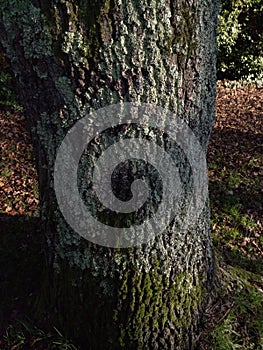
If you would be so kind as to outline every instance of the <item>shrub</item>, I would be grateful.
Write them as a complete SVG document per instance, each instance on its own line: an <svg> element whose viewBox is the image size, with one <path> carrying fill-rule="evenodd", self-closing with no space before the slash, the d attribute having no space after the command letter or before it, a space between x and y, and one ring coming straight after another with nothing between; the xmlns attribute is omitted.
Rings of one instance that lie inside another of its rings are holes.
<svg viewBox="0 0 263 350"><path fill-rule="evenodd" d="M218 79L243 80L259 80L263 81L263 4L261 0L222 0L219 18L218 37Z"/></svg>

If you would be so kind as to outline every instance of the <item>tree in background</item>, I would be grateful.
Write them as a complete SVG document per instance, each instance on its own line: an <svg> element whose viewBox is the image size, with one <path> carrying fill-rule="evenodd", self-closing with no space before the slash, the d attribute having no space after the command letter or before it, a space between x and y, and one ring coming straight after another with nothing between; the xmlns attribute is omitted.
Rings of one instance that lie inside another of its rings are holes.
<svg viewBox="0 0 263 350"><path fill-rule="evenodd" d="M193 220L186 230L180 230L180 224L174 219L162 233L143 245L123 249L100 246L88 241L72 230L60 212L55 194L54 181L54 169L56 156L59 146L71 127L85 115L112 104L128 102L158 105L174 113L189 126L205 153L215 114L217 1L192 0L188 1L144 0L139 2L118 0L82 1L20 1L6 0L2 2L0 18L1 43L11 64L20 101L30 124L36 154L39 183L42 228L47 244L47 265L38 312L46 322L55 322L84 345L83 349L193 349L212 288L214 273L213 258L210 234L209 200L201 201L203 209L197 220ZM182 221L188 211L190 216L195 217L196 213L189 205L192 194L194 172L183 149L179 147L160 129L147 126L124 125L124 128L111 128L91 142L79 165L79 192L85 197L87 171L93 168L99 155L123 133L127 139L139 138L156 143L175 159L183 186L182 202L179 211ZM134 168L128 162L116 174L115 190L122 200L127 200L136 171L131 178L127 172ZM110 221L110 226L129 228L128 221L120 223L118 215L114 212L107 213L90 194L91 210L105 222ZM151 191L148 197L154 207L145 213L151 216L164 198L156 196L156 170L148 164L142 176L150 179ZM135 220L143 220L145 212L139 212ZM141 176L142 165L135 165L136 170ZM190 138L180 141L190 147ZM169 124L169 114L163 115L164 121Z"/></svg>
<svg viewBox="0 0 263 350"><path fill-rule="evenodd" d="M263 75L263 5L261 0L222 0L219 18L218 39L218 79L243 80L248 79L262 81Z"/></svg>

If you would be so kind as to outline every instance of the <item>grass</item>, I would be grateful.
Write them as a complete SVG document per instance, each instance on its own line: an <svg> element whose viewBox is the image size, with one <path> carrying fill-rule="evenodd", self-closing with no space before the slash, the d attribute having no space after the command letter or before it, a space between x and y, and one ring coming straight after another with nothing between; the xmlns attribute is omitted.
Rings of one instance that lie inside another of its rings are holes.
<svg viewBox="0 0 263 350"><path fill-rule="evenodd" d="M219 85L218 104L218 118L212 135L208 153L209 183L212 216L211 225L214 244L217 254L220 258L219 267L220 290L218 298L211 307L212 315L207 315L208 328L204 333L200 350L232 350L237 349L250 350L263 350L263 264L262 193L260 179L260 169L262 165L262 155L260 149L262 138L260 130L262 111L262 89L252 89L253 95L249 89L231 90ZM255 101L260 101L255 108Z"/></svg>
<svg viewBox="0 0 263 350"><path fill-rule="evenodd" d="M53 332L51 333L44 332L43 330L39 329L31 324L31 321L16 321L8 326L2 336L2 340L0 342L1 349L23 350L27 349L42 350L78 350L72 343L65 339L61 333L54 327Z"/></svg>
<svg viewBox="0 0 263 350"><path fill-rule="evenodd" d="M226 264L219 251L216 248L217 272L217 286L210 304L206 312L206 319L205 326L198 344L198 350L210 350L241 349L246 350L250 349L257 350L263 349L263 300L262 295L263 291L262 276L241 268L235 264Z"/></svg>
<svg viewBox="0 0 263 350"><path fill-rule="evenodd" d="M212 342L211 346L211 350L221 350L244 349L263 349L263 308L262 289L254 282L261 283L257 275L248 273L248 272L241 269L232 269L231 273L234 275L239 283L239 287L234 294L232 301L232 305L217 326L213 330L211 333Z"/></svg>

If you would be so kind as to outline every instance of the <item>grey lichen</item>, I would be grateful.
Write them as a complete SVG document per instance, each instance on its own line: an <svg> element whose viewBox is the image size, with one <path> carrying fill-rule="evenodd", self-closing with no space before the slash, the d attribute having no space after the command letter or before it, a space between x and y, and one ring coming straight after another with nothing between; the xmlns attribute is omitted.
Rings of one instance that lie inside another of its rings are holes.
<svg viewBox="0 0 263 350"><path fill-rule="evenodd" d="M71 31L69 31L64 34L64 38L62 46L62 50L69 55L69 57L72 63L76 66L83 65L87 67L88 67L88 57L90 56L89 51L90 49L81 32Z"/></svg>

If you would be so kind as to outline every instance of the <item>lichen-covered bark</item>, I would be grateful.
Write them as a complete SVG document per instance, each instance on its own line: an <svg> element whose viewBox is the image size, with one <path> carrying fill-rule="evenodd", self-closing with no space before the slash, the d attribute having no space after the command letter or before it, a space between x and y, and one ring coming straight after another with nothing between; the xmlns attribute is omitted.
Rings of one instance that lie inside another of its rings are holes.
<svg viewBox="0 0 263 350"><path fill-rule="evenodd" d="M193 349L212 284L213 268L211 241L209 234L209 206L207 202L198 222L185 233L178 231L175 221L155 241L141 247L122 250L97 246L85 240L71 230L58 210L53 187L53 171L57 148L70 127L85 114L110 104L129 101L157 104L174 112L187 121L205 150L215 114L215 77L216 29L218 5L216 0L191 0L187 1L149 0L50 1L4 0L1 6L0 28L2 44L13 68L18 93L29 121L37 154L42 222L47 239L47 252L49 271L43 283L43 309L49 305L50 313L67 331L82 342L84 349ZM187 182L188 165L180 155L178 161Z"/></svg>

